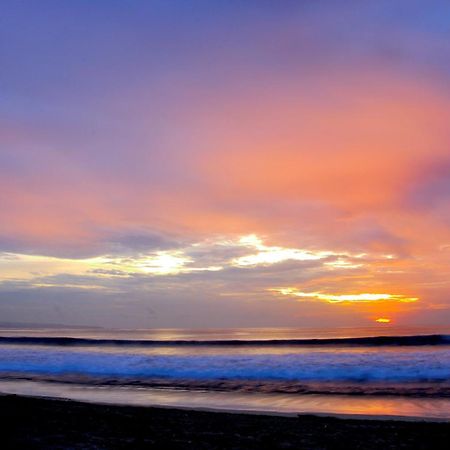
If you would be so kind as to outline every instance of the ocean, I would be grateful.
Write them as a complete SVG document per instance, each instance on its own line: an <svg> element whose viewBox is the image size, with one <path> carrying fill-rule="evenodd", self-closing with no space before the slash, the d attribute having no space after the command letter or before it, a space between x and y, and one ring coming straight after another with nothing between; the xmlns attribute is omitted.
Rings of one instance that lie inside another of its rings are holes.
<svg viewBox="0 0 450 450"><path fill-rule="evenodd" d="M128 330L109 330L97 328L7 328L0 330L0 392L73 399L101 403L178 407L285 414L366 415L384 417L450 419L450 333L446 330L386 327L350 329L288 329L278 328L182 330L178 329Z"/></svg>

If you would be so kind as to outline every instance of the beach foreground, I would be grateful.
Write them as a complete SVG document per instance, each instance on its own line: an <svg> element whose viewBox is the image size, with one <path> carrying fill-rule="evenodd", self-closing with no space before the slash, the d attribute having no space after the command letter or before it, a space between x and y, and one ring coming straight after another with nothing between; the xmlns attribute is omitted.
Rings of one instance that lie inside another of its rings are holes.
<svg viewBox="0 0 450 450"><path fill-rule="evenodd" d="M226 449L363 449L445 449L450 439L450 423L411 422L330 418L311 416L288 417L246 414L239 414L158 408L100 405L61 400L35 398L6 395L0 397L0 415L4 430L2 448L52 449L59 448L123 448Z"/></svg>

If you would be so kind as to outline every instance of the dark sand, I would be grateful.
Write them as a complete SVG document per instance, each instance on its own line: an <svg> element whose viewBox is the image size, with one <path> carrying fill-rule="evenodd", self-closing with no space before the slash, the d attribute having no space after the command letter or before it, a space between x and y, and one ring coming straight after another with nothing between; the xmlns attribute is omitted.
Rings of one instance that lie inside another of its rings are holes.
<svg viewBox="0 0 450 450"><path fill-rule="evenodd" d="M2 435L0 449L60 449L65 448L92 449L140 448L163 449L341 449L381 450L390 449L448 449L450 441L450 423L412 422L329 418L310 416L290 417L193 411L159 408L97 405L60 400L9 396L0 396L0 407Z"/></svg>

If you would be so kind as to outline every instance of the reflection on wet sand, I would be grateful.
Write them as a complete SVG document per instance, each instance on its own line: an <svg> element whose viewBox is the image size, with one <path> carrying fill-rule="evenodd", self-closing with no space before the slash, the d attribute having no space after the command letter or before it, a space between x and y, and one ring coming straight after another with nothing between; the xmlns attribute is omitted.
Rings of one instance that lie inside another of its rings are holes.
<svg viewBox="0 0 450 450"><path fill-rule="evenodd" d="M214 392L124 387L118 388L71 385L60 383L52 383L21 381L0 381L0 392L8 394L51 397L99 403L203 409L280 414L303 414L307 413L333 415L352 415L373 416L380 418L390 417L413 418L421 418L435 420L450 420L450 399L437 398L431 399L422 398L349 396L337 395L308 395Z"/></svg>

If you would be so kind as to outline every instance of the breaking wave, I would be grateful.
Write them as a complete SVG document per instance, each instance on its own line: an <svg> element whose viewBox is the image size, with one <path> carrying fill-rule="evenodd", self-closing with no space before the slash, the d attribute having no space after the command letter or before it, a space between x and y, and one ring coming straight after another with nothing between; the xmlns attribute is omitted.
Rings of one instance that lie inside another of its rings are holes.
<svg viewBox="0 0 450 450"><path fill-rule="evenodd" d="M218 380L273 380L303 382L332 382L336 381L367 382L450 382L450 349L443 348L438 351L416 349L407 351L373 352L330 351L278 354L243 354L171 355L161 354L153 355L119 351L112 353L91 350L75 349L66 350L41 347L28 347L22 348L4 346L0 348L0 373L61 375L68 374L122 378L159 379Z"/></svg>
<svg viewBox="0 0 450 450"><path fill-rule="evenodd" d="M436 334L434 335L390 336L340 338L305 339L275 339L253 340L160 340L134 339L101 339L66 337L56 337L0 336L0 344L18 344L64 346L99 346L103 345L124 346L229 346L289 346L293 345L302 346L340 346L344 345L367 346L414 346L431 345L435 346L450 345L450 335L444 335Z"/></svg>

